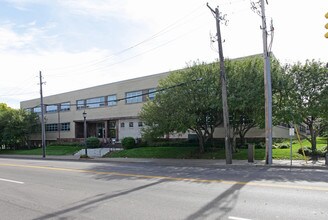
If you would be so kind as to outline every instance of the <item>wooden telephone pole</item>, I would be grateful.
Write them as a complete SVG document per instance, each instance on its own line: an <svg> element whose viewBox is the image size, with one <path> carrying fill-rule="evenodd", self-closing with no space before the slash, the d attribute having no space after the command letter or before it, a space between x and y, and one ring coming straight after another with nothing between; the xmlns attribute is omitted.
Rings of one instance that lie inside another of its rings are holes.
<svg viewBox="0 0 328 220"><path fill-rule="evenodd" d="M225 131L225 146L226 164L232 164L232 151L230 141L230 132L229 117L229 113L227 99L227 86L225 70L222 43L220 27L220 21L225 19L221 16L220 15L218 6L214 11L207 3L207 7L210 9L214 16L216 20L217 34L217 40L218 44L220 65L220 75L222 91L223 114L223 119Z"/></svg>
<svg viewBox="0 0 328 220"><path fill-rule="evenodd" d="M45 83L42 80L42 74L40 70L39 74L40 86L40 93L41 109L41 123L42 139L42 157L45 158L46 156L46 140L45 129L44 112L45 108L44 107L43 96L43 92L42 85Z"/></svg>
<svg viewBox="0 0 328 220"><path fill-rule="evenodd" d="M267 29L266 23L265 8L264 0L261 0L261 9L262 27L263 45L264 67L264 75L265 97L265 128L266 150L266 164L271 165L272 163L272 91L270 66L270 55L268 50L267 39L268 34Z"/></svg>

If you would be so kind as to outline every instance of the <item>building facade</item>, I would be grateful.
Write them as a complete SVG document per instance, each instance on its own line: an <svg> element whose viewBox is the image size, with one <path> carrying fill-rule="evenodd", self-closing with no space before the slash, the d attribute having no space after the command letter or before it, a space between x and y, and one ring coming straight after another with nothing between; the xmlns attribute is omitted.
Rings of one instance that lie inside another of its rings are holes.
<svg viewBox="0 0 328 220"><path fill-rule="evenodd" d="M86 112L87 136L94 136L100 138L104 142L119 141L126 137L131 136L137 138L141 138L141 128L145 125L137 118L143 104L148 100L152 100L155 95L156 88L160 79L164 78L170 73L163 73L152 75L88 88L65 93L44 97L44 104L46 139L48 141L80 141L84 136L84 120L83 113ZM40 99L32 99L20 103L20 108L41 114ZM41 140L41 134L34 134L31 138L32 142Z"/></svg>
<svg viewBox="0 0 328 220"><path fill-rule="evenodd" d="M119 142L125 137L141 138L141 130L144 125L139 119L138 116L143 104L148 100L152 100L155 95L156 88L160 79L165 78L169 74L168 72L107 84L93 87L69 92L50 96L44 98L44 104L46 139L48 141L82 141L84 137L84 118L83 113L86 113L87 137L94 136L102 140L102 143ZM20 103L21 108L41 114L40 99L32 99ZM273 138L288 138L288 128L281 126L275 126L273 129ZM247 133L246 138L265 138L265 132L263 129L253 128ZM223 127L218 127L215 131L214 138L224 138L224 131ZM33 134L30 141L40 142L41 138L41 134ZM179 138L188 138L188 134L178 134L170 137Z"/></svg>

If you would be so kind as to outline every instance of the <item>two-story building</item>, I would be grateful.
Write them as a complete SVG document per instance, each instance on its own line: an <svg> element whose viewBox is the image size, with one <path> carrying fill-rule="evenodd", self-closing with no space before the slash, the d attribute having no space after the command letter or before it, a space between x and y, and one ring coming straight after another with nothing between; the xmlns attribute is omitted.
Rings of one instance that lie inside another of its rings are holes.
<svg viewBox="0 0 328 220"><path fill-rule="evenodd" d="M152 100L155 95L156 88L160 79L165 78L169 73L168 72L116 82L55 95L44 97L44 104L46 139L48 142L60 140L63 141L81 141L84 137L84 112L86 117L87 137L94 136L100 138L105 143L112 141L120 142L122 138L130 136L136 138L141 138L141 130L144 125L142 121L139 120L138 115L143 105L148 99ZM29 110L41 114L40 99L33 99L21 102L21 108ZM276 126L272 128L274 138L288 138L288 128L281 126ZM265 138L265 132L263 129L253 128L247 133L246 138ZM224 130L222 126L215 129L214 138L224 138ZM34 134L31 138L32 141L40 143L41 138L41 134ZM182 134L174 137L177 138L187 138L188 134Z"/></svg>

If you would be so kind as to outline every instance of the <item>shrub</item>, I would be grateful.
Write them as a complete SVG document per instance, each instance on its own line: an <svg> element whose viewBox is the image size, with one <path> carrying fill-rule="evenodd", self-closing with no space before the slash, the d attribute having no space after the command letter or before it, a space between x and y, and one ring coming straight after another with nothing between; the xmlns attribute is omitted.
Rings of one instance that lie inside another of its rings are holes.
<svg viewBox="0 0 328 220"><path fill-rule="evenodd" d="M303 150L304 148L304 152L306 156L310 156L325 157L326 150L324 149L317 149L314 153L311 148L312 147L304 147ZM303 155L302 150L302 148L299 148L298 153L302 155Z"/></svg>
<svg viewBox="0 0 328 220"><path fill-rule="evenodd" d="M98 138L96 137L90 137L86 139L86 144L88 148L98 148L100 146L100 142Z"/></svg>
<svg viewBox="0 0 328 220"><path fill-rule="evenodd" d="M273 138L273 142L279 144L277 143L282 143L287 139L282 138Z"/></svg>
<svg viewBox="0 0 328 220"><path fill-rule="evenodd" d="M53 142L47 145L48 146L84 146L84 143L78 142Z"/></svg>
<svg viewBox="0 0 328 220"><path fill-rule="evenodd" d="M131 149L135 147L136 147L135 139L132 137L126 137L122 139L122 145L124 149Z"/></svg>
<svg viewBox="0 0 328 220"><path fill-rule="evenodd" d="M311 156L312 154L312 149L309 147L303 147L304 153L306 156ZM299 154L303 155L303 153L302 148L299 148L298 151Z"/></svg>
<svg viewBox="0 0 328 220"><path fill-rule="evenodd" d="M318 149L314 152L314 156L315 155L319 157L325 157L325 153L326 153L324 149L322 150Z"/></svg>
<svg viewBox="0 0 328 220"><path fill-rule="evenodd" d="M289 147L289 145L285 144L281 144L281 145L277 147L280 149L288 149Z"/></svg>
<svg viewBox="0 0 328 220"><path fill-rule="evenodd" d="M255 149L265 149L265 147L266 147L264 143L260 142L255 144Z"/></svg>
<svg viewBox="0 0 328 220"><path fill-rule="evenodd" d="M325 153L328 153L328 146L327 146L322 149Z"/></svg>

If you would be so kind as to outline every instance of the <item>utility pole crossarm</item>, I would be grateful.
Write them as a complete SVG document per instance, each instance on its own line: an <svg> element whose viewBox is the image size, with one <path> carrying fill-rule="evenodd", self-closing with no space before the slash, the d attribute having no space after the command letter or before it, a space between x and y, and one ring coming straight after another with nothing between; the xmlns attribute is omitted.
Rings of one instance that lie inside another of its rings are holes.
<svg viewBox="0 0 328 220"><path fill-rule="evenodd" d="M215 13L215 11L210 7L208 3L206 4L209 9L211 10L214 15Z"/></svg>

